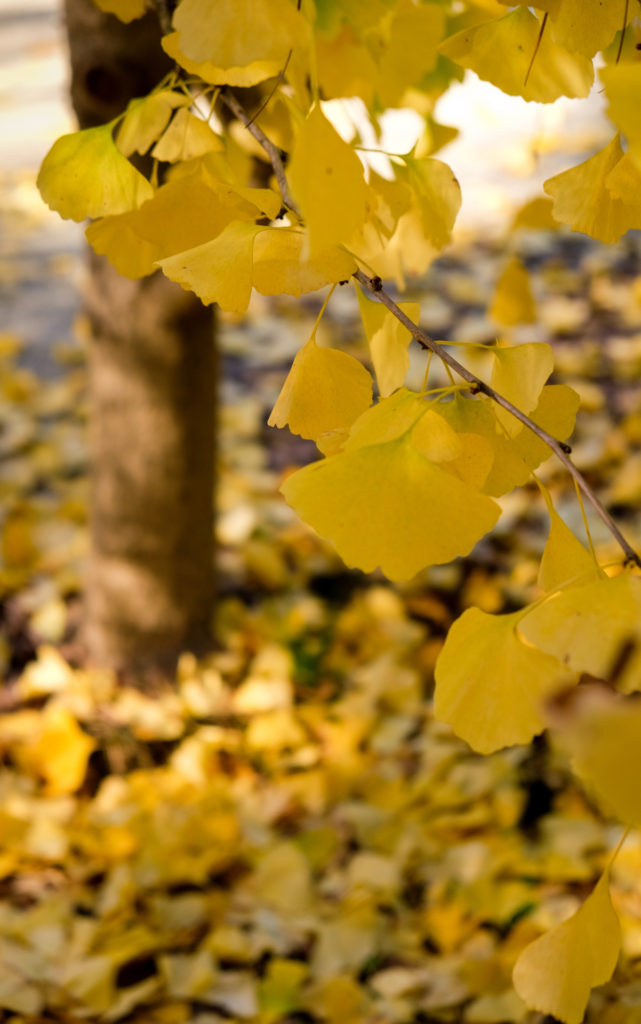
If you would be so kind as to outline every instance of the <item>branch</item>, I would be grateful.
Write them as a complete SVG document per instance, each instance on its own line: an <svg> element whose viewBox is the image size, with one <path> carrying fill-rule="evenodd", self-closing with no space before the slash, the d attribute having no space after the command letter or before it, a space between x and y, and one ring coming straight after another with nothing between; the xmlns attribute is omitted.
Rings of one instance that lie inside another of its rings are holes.
<svg viewBox="0 0 641 1024"><path fill-rule="evenodd" d="M565 467L623 550L627 562L641 568L641 558L624 537L607 511L569 457L569 447L556 439L490 386L468 370L417 325L413 323L385 291L380 278L368 276L359 269L353 276L364 288L378 298L405 327L423 348L436 354L460 376L470 384L476 393L483 393L512 414L547 445ZM300 212L290 192L280 151L256 124L252 122L235 96L226 90L221 93L222 100L265 150L271 161L285 205L300 217Z"/></svg>
<svg viewBox="0 0 641 1024"><path fill-rule="evenodd" d="M259 126L250 119L242 106L235 96L229 90L223 90L220 95L221 100L263 148L269 157L276 177L284 204L294 213L300 216L300 212L291 194L286 176L283 162L280 151L276 146L265 134Z"/></svg>
<svg viewBox="0 0 641 1024"><path fill-rule="evenodd" d="M488 384L483 381L461 364L443 347L411 320L407 316L384 290L380 278L367 276L361 269L353 275L357 281L380 301L407 329L423 349L431 351L438 356L460 376L470 384L475 392L483 393L509 412L548 446L565 467L621 547L626 557L626 561L634 564L641 568L641 558L624 537L610 515L594 493L583 476L570 459L568 453L570 449L551 435Z"/></svg>

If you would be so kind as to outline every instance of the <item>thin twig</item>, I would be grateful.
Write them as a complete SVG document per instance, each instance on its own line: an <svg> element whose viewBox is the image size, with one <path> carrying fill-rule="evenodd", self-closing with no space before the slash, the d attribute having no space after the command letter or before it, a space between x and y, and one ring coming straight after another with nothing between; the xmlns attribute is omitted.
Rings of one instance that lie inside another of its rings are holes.
<svg viewBox="0 0 641 1024"><path fill-rule="evenodd" d="M548 18L548 12L546 11L543 18L534 51L531 58L526 74L524 82L524 88L528 83L529 77L533 67L535 59L538 53L542 40Z"/></svg>
<svg viewBox="0 0 641 1024"><path fill-rule="evenodd" d="M284 204L293 212L300 217L300 212L291 194L286 176L283 162L280 151L276 145L269 139L258 125L252 122L236 97L228 90L222 90L220 96L221 100L265 150L271 162L279 187Z"/></svg>
<svg viewBox="0 0 641 1024"><path fill-rule="evenodd" d="M618 543L626 556L626 561L641 568L641 558L624 537L581 473L574 465L568 455L569 447L556 439L500 394L457 361L449 352L435 341L401 310L384 289L380 278L367 276L363 271L357 270L353 276L360 284L382 302L407 329L423 348L436 354L460 376L470 384L476 393L483 393L514 416L545 443L554 453L570 474ZM300 213L291 195L280 151L256 124L252 123L236 97L228 91L222 91L221 98L234 115L245 125L269 156L285 205L300 217Z"/></svg>
<svg viewBox="0 0 641 1024"><path fill-rule="evenodd" d="M629 4L629 0L625 0L624 5L624 14L619 45L615 61L615 65L619 63L621 58L625 37L627 25Z"/></svg>
<svg viewBox="0 0 641 1024"><path fill-rule="evenodd" d="M285 77L288 66L294 50L290 48L283 67L276 76L276 80L272 88L260 106L246 123L245 127L249 129L265 109L281 84L285 81Z"/></svg>
<svg viewBox="0 0 641 1024"><path fill-rule="evenodd" d="M621 547L626 557L626 561L634 564L641 568L641 558L621 533L612 518L592 490L583 476L570 459L565 446L488 384L479 378L460 363L443 347L433 339L407 316L385 291L379 278L370 278L360 269L353 275L356 280L384 305L407 329L423 348L436 354L460 376L470 384L475 392L484 394L509 412L549 447L565 467Z"/></svg>

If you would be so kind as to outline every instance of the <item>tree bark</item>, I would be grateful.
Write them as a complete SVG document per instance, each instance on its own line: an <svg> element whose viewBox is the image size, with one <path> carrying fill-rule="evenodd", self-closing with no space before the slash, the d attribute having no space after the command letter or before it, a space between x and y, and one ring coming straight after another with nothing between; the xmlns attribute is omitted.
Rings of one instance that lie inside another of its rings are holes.
<svg viewBox="0 0 641 1024"><path fill-rule="evenodd" d="M202 651L210 642L214 591L213 513L216 364L212 313L192 295L158 274L134 282L121 277L103 258L90 253L85 301L91 329L89 362L90 436L90 552L86 585L83 642L89 662L119 669L144 681L151 675L170 673L182 650ZM72 73L71 95L81 128L109 121L135 96L146 94L171 66L159 45L160 30L154 13L126 26L95 8L91 0L65 0Z"/></svg>

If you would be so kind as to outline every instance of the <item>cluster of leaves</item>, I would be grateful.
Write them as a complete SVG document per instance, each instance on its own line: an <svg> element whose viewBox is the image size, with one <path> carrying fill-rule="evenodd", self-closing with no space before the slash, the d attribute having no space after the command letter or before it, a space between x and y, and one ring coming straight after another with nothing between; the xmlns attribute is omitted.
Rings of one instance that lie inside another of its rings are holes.
<svg viewBox="0 0 641 1024"><path fill-rule="evenodd" d="M578 401L570 388L546 383L553 369L547 345L498 343L488 354L489 372L480 379L415 327L416 309L396 307L380 282L422 272L449 241L460 202L460 188L449 167L432 155L450 134L431 117L435 101L465 67L507 92L541 102L587 95L594 79L593 58L603 52L602 83L618 135L600 154L546 182L556 220L608 242L640 223L641 139L635 105L640 67L634 60L634 27L623 37L634 12L626 0L543 0L535 7L489 0L460 4L382 0L370 4L275 0L234 4L181 0L162 45L179 66L150 96L134 101L114 123L59 138L42 165L38 183L45 201L65 217L93 219L86 236L122 273L135 278L160 268L168 277L232 314L246 311L253 288L265 295L299 295L354 278L385 300L381 306L358 294L379 396L372 405L373 379L356 359L316 342L316 328L295 361L269 421L315 441L325 458L287 478L282 491L299 514L334 545L348 565L406 580L422 568L463 556L499 519L498 498L527 481L552 447L559 453L572 429ZM533 605L502 618L471 609L453 626L436 668L436 712L476 749L485 753L528 741L545 727L544 698L576 684L582 672L608 681L626 695L639 688L641 581L629 568L604 570L567 528L546 494L552 525L539 576L543 596ZM618 956L618 931L608 895L606 874L578 914L529 948L516 964L514 983L529 1005L579 1024L592 986L608 980ZM632 827L639 823L634 774L630 792L620 776L639 731L638 717L623 697L611 697L602 709L578 697L564 729L577 772L606 806ZM389 106L413 105L425 118L425 131L410 154L386 156L384 176L370 164L355 120L353 142L343 139L328 117L327 100L358 97L360 114L376 137L380 113ZM429 387L429 362L421 392L404 389L412 333L467 383ZM249 118L232 89L264 84L264 100ZM115 12L129 19L142 13L138 0L116 0ZM152 176L146 179L127 158L151 152ZM264 188L254 182L256 156L276 178ZM160 178L159 161L172 167Z"/></svg>

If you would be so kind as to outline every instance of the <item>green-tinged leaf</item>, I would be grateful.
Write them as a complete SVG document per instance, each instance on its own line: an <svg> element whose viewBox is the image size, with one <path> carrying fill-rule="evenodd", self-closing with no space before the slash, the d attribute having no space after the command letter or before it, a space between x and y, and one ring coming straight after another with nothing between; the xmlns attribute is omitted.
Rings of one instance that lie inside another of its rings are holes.
<svg viewBox="0 0 641 1024"><path fill-rule="evenodd" d="M44 201L63 218L77 221L122 213L135 209L153 195L153 188L148 182L119 151L112 137L113 124L107 124L62 136L57 140L44 159L37 178L37 184Z"/></svg>
<svg viewBox="0 0 641 1024"><path fill-rule="evenodd" d="M173 110L177 107L188 105L190 101L188 97L181 93L163 89L146 97L133 99L129 104L118 129L117 140L117 147L126 158L137 152L143 155L151 146L162 134L169 122Z"/></svg>
<svg viewBox="0 0 641 1024"><path fill-rule="evenodd" d="M541 713L544 700L553 692L576 682L578 678L567 672L557 659L522 641L518 629L521 613L495 616L471 607L451 627L436 665L435 713L438 719L446 722L475 750L482 753L490 753L506 746L527 743L546 727Z"/></svg>

